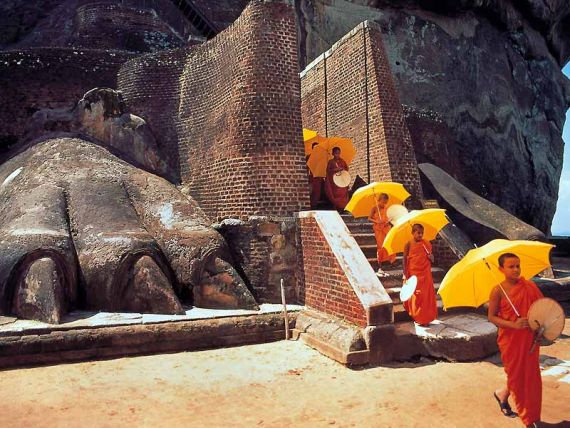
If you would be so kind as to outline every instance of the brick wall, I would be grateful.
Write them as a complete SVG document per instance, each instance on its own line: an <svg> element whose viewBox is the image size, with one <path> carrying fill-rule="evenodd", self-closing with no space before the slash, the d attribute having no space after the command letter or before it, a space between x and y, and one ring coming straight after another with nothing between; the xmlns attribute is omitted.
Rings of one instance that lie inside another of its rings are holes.
<svg viewBox="0 0 570 428"><path fill-rule="evenodd" d="M336 211L310 211L299 213L298 224L298 235L301 253L298 260L298 286L300 303L361 327L393 323L392 302L361 250Z"/></svg>
<svg viewBox="0 0 570 428"><path fill-rule="evenodd" d="M60 48L38 48L21 51L6 51L0 52L0 121L0 156L5 155L9 145L14 146L18 144L33 113L42 108L71 108L89 90L95 87L116 87L116 74L121 64L133 57L132 53L110 52L86 49Z"/></svg>
<svg viewBox="0 0 570 428"><path fill-rule="evenodd" d="M283 218L253 217L246 221L239 221L231 219L222 222L217 228L227 241L236 267L259 303L281 303L280 283L283 278L287 304L298 302L296 286L297 249L295 240L296 236L296 226L294 218Z"/></svg>
<svg viewBox="0 0 570 428"><path fill-rule="evenodd" d="M184 189L194 198L212 219L235 217L245 219L252 215L288 216L308 206L308 196L302 139L300 85L298 74L295 15L289 2L255 0L250 3L236 22L216 37L203 45L140 58L125 64L119 74L119 85L131 110L147 120L162 145L168 148L171 158L178 152L178 173Z"/></svg>
<svg viewBox="0 0 570 428"><path fill-rule="evenodd" d="M351 166L353 180L357 174L367 181L394 181L403 183L412 195L409 207L418 208L422 193L421 184L413 147L390 69L379 28L373 23L365 22L358 26L312 63L301 74L301 85L303 126L329 135L342 136L351 138L357 150L357 154Z"/></svg>
<svg viewBox="0 0 570 428"><path fill-rule="evenodd" d="M112 3L95 3L82 6L77 9L75 21L75 31L76 35L73 40L73 46L84 46L92 48L111 49L117 49L138 52L155 51L179 47L185 44L183 39L172 31L170 27L152 10L125 6Z"/></svg>
<svg viewBox="0 0 570 428"><path fill-rule="evenodd" d="M304 269L304 284L301 303L305 305L362 327L366 327L367 323L365 311L334 255L317 223L314 218L300 218L300 234L302 242L302 246Z"/></svg>

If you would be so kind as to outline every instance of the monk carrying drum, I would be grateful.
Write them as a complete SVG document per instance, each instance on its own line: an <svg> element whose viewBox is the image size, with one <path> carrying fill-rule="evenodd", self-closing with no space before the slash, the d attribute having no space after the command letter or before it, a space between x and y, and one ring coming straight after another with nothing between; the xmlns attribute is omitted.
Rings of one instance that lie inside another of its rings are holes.
<svg viewBox="0 0 570 428"><path fill-rule="evenodd" d="M529 327L527 314L533 302L544 297L535 283L520 276L521 272L520 260L518 256L512 253L504 253L498 258L499 268L506 278L502 282L491 290L488 312L488 319L498 327L498 336L497 341L507 378L507 386L494 391L494 396L498 403L503 414L508 417L516 417L509 404L508 399L512 394L520 418L527 427L533 427L540 420L541 414L542 388L539 360L539 346L533 346L534 334Z"/></svg>
<svg viewBox="0 0 570 428"><path fill-rule="evenodd" d="M327 166L327 170L325 184L325 192L327 197L338 211L343 211L348 203L349 198L348 195L348 185L345 187L339 187L334 181L335 174L339 174L345 171L348 172L348 165L340 156L341 151L339 147L334 147L332 150L333 159L329 160Z"/></svg>

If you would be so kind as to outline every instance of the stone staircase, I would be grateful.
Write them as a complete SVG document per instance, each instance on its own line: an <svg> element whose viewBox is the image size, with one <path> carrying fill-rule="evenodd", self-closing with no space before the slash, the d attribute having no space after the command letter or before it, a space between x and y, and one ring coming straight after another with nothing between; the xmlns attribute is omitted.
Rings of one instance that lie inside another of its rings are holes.
<svg viewBox="0 0 570 428"><path fill-rule="evenodd" d="M349 214L342 214L341 216L355 240L370 263L375 272L378 268L377 253L377 247L371 223L366 219L355 219ZM412 321L404 308L402 303L399 298L399 294L401 290L403 270L402 261L402 255L398 254L395 261L391 266L384 265L384 271L389 275L385 277L379 277L382 284L392 299L393 303L394 323ZM443 269L433 266L432 271L436 293L441 281L446 273ZM443 315L443 307L440 297L436 294L439 315Z"/></svg>

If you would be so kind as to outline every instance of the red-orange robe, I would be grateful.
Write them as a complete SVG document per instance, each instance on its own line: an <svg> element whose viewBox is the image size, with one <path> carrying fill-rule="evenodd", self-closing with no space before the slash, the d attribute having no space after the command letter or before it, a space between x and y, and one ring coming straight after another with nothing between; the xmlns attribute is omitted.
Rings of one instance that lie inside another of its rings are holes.
<svg viewBox="0 0 570 428"><path fill-rule="evenodd" d="M391 263L395 262L396 255L394 254L390 256L385 248L382 247L382 246L387 234L392 227L388 220L387 214L386 213L387 207L381 208L378 212L378 209L374 210L371 217L374 220L379 221L383 224L372 223L374 224L372 225L377 245L377 257L379 265L384 261L388 261Z"/></svg>
<svg viewBox="0 0 570 428"><path fill-rule="evenodd" d="M539 362L539 353L540 347L536 346L532 354L529 353L534 339L534 334L529 328L521 329L503 328L499 327L497 340L507 378L507 387L513 397L519 417L525 425L529 425L540 420L542 396L542 386ZM532 303L543 296L536 284L521 277L508 293L511 300L521 317L526 317ZM501 296L498 317L515 322L518 317L501 290Z"/></svg>
<svg viewBox="0 0 570 428"><path fill-rule="evenodd" d="M337 160L333 159L329 160L327 166L327 173L325 183L325 192L327 197L337 210L344 210L344 209L348 203L348 187L344 188L339 187L334 183L333 178L334 174L340 170L344 170L348 171L348 165L341 157Z"/></svg>
<svg viewBox="0 0 570 428"><path fill-rule="evenodd" d="M308 169L309 184L310 194L310 205L311 209L315 209L320 201L322 189L323 179L320 177L314 177L310 169ZM307 162L309 161L310 155L305 157Z"/></svg>
<svg viewBox="0 0 570 428"><path fill-rule="evenodd" d="M413 239L410 243L409 253L406 258L406 266L404 266L404 272L407 279L414 274L417 278L417 285L414 293L410 299L403 303L404 307L412 318L419 324L428 324L437 318L437 308L436 299L431 268L431 262L427 255L432 253L432 247L430 241L422 240L417 242Z"/></svg>

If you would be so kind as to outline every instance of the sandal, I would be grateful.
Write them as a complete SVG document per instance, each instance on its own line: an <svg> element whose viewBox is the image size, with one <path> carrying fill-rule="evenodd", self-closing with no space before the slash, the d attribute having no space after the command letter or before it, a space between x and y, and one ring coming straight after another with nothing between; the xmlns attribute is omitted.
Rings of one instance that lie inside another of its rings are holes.
<svg viewBox="0 0 570 428"><path fill-rule="evenodd" d="M514 418L518 416L518 414L512 411L512 409L509 404L508 401L506 402L501 401L498 396L494 392L493 395L497 402L499 403L500 409L504 416L512 418Z"/></svg>

